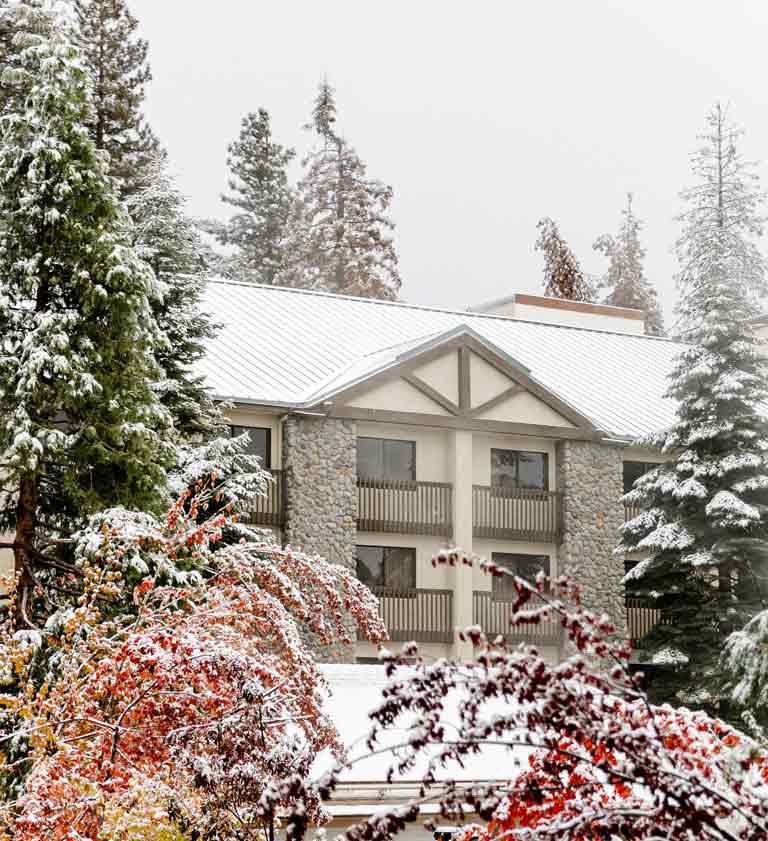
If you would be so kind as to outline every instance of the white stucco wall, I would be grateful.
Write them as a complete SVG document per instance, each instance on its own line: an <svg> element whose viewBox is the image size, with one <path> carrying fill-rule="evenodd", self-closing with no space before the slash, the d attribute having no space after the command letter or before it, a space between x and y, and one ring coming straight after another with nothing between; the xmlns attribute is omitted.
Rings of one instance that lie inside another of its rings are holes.
<svg viewBox="0 0 768 841"><path fill-rule="evenodd" d="M415 412L436 415L449 416L448 412L437 403L402 379L393 379L369 389L351 398L347 405L362 408Z"/></svg>

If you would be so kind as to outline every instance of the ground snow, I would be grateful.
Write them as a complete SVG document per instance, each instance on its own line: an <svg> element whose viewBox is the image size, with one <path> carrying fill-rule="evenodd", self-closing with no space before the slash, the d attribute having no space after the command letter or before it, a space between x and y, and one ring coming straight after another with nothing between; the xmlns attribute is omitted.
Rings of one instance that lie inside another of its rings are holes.
<svg viewBox="0 0 768 841"><path fill-rule="evenodd" d="M328 682L332 693L325 706L325 710L335 724L352 758L367 754L365 739L370 729L369 711L377 707L382 701L382 691L388 683L383 666L356 664L321 664L320 669ZM508 780L518 773L514 760L525 761L529 750L517 747L514 752L501 745L497 747L486 746L479 755L466 760L463 767L455 765L438 770L438 779L479 780ZM385 780L393 759L392 753L384 753L356 763L344 773L343 780L347 782L376 782ZM311 774L316 778L334 765L329 751L317 755ZM420 780L428 762L425 757L407 775L394 777L399 781L415 781ZM404 730L391 730L382 745L391 746L406 741ZM502 705L495 713L504 713Z"/></svg>

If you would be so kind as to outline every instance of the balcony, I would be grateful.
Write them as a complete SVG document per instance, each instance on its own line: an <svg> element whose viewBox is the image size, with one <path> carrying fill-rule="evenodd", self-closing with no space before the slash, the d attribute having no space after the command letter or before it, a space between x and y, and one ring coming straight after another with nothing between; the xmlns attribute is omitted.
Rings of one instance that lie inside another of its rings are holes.
<svg viewBox="0 0 768 841"><path fill-rule="evenodd" d="M251 525L274 527L283 527L285 517L285 487L283 470L271 470L272 480L268 484L264 495L259 496L249 502L249 509L246 515L246 521Z"/></svg>
<svg viewBox="0 0 768 841"><path fill-rule="evenodd" d="M640 599L626 598L627 625L628 635L633 648L643 648L643 641L647 636L660 621L662 611L650 607L647 603Z"/></svg>
<svg viewBox="0 0 768 841"><path fill-rule="evenodd" d="M639 515L642 510L640 506L636 505L624 505L624 515L625 523L635 518Z"/></svg>
<svg viewBox="0 0 768 841"><path fill-rule="evenodd" d="M452 485L447 483L398 480L358 479L358 512L357 529L363 531L428 535L449 538L452 533Z"/></svg>
<svg viewBox="0 0 768 841"><path fill-rule="evenodd" d="M561 535L562 511L561 496L558 492L474 485L473 490L473 534L477 538L526 540L532 542L558 542Z"/></svg>
<svg viewBox="0 0 768 841"><path fill-rule="evenodd" d="M398 591L378 588L373 591L379 600L379 611L393 641L398 642L414 641L422 643L451 643L453 639L453 594L451 590L439 589L419 589Z"/></svg>
<svg viewBox="0 0 768 841"><path fill-rule="evenodd" d="M516 643L524 641L542 645L559 645L563 636L561 623L558 616L552 615L541 623L515 627L510 625L514 596L500 595L485 591L473 591L473 621L482 628L487 637L492 639L498 636L504 637L507 642Z"/></svg>

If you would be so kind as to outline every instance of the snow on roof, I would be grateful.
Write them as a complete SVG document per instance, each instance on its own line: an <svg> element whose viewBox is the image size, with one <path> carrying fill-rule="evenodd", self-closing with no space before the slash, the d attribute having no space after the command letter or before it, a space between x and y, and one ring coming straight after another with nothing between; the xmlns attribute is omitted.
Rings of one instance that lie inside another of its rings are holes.
<svg viewBox="0 0 768 841"><path fill-rule="evenodd" d="M216 398L267 406L307 408L345 385L365 378L392 364L392 359L441 335L463 327L531 371L531 377L557 395L611 437L634 438L672 424L675 404L664 398L666 376L680 345L660 338L530 321L500 316L448 310L216 279L208 282L202 306L222 327L198 367Z"/></svg>
<svg viewBox="0 0 768 841"><path fill-rule="evenodd" d="M325 706L352 758L366 755L365 739L370 730L369 712L382 703L382 691L388 684L384 666L357 664L321 664L319 667L329 684L332 693ZM454 766L443 769L436 774L438 779L452 778L465 781L508 780L517 774L514 760L524 762L529 750L515 747L514 754L507 746L490 746L483 747L481 754L466 759L464 767ZM388 770L393 763L393 755L384 753L353 764L343 775L342 781L347 785L385 781ZM315 778L333 766L333 759L328 751L318 755L312 770ZM421 779L427 764L425 759L404 776L394 776L396 782L413 782ZM405 731L391 730L389 742L382 740L382 746L392 746L404 740Z"/></svg>

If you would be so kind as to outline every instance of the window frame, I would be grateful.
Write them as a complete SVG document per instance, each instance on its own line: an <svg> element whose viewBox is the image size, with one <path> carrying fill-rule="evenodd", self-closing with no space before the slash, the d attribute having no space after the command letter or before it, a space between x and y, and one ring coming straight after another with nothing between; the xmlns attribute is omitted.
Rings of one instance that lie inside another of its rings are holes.
<svg viewBox="0 0 768 841"><path fill-rule="evenodd" d="M393 439L376 436L371 436L359 435L356 439L356 470L358 479L374 481L386 481L415 482L417 474L416 460L417 454L417 441L408 439ZM409 479L391 478L384 475L378 476L363 475L360 471L359 444L361 440L370 441L374 441L380 443L382 448L381 457L382 469L382 473L387 472L384 470L385 462L385 450L387 444L409 445L411 449L411 475Z"/></svg>
<svg viewBox="0 0 768 841"><path fill-rule="evenodd" d="M549 453L541 451L532 451L516 449L510 449L499 447L491 447L490 452L490 482L491 488L495 491L509 491L514 490L532 493L544 493L550 490L550 473ZM516 457L521 454L540 456L543 461L543 487L539 488L520 487L520 460ZM515 454L515 484L511 485L494 483L494 452L505 453L511 453Z"/></svg>
<svg viewBox="0 0 768 841"><path fill-rule="evenodd" d="M261 467L266 470L272 470L272 427L252 426L240 424L229 424L230 437L234 438L246 431L250 433L255 430L266 433L266 456L261 462ZM258 455L260 454L249 453L249 455ZM253 444L253 438L251 438L251 444ZM235 430L240 430L236 434Z"/></svg>
<svg viewBox="0 0 768 841"><path fill-rule="evenodd" d="M491 557L493 563L512 569L519 576L521 571L516 567L517 560L522 558L539 559L544 561L543 568L546 575L551 575L552 569L551 555L542 553L520 552L492 552ZM510 576L492 576L492 601L510 601L517 597ZM502 589L503 585L508 583L509 591ZM511 564L509 559L515 559Z"/></svg>
<svg viewBox="0 0 768 841"><path fill-rule="evenodd" d="M417 588L417 567L416 547L406 546L387 546L375 544L355 544L355 576L373 592L392 592L402 595L415 596ZM409 571L414 586L410 587L398 588L386 583L387 564L386 554L388 550L394 550L410 553L408 561L413 565ZM376 549L382 551L381 563L383 576L385 583L381 584L367 583L359 576L358 560L358 549Z"/></svg>

